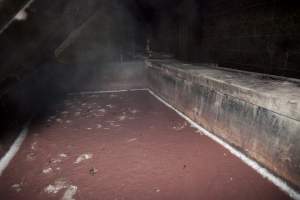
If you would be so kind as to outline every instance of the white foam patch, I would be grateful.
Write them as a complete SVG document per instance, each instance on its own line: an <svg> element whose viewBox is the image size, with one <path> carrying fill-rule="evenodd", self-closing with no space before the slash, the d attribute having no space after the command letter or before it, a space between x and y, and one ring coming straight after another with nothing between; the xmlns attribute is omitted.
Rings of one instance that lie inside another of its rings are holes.
<svg viewBox="0 0 300 200"><path fill-rule="evenodd" d="M50 166L49 168L43 169L42 173L43 171L43 174L48 174L52 172L53 170Z"/></svg>
<svg viewBox="0 0 300 200"><path fill-rule="evenodd" d="M289 186L286 182L272 174L272 173L265 168L260 165L255 161L247 157L247 156L225 142L199 125L181 112L168 103L149 89L149 93L170 108L191 124L192 125L190 126L195 128L216 142L221 145L225 148L231 153L237 157L265 178L267 179L283 191L287 193L290 197L296 200L300 200L300 196L299 192L298 192Z"/></svg>
<svg viewBox="0 0 300 200"><path fill-rule="evenodd" d="M62 153L58 155L60 156L58 157L66 158L68 156L66 154Z"/></svg>
<svg viewBox="0 0 300 200"><path fill-rule="evenodd" d="M72 197L76 194L78 188L76 187L78 186L70 185L65 192L62 198L60 199L63 200L76 200Z"/></svg>
<svg viewBox="0 0 300 200"><path fill-rule="evenodd" d="M127 120L125 119L127 118L126 115L121 115L123 116L119 116L118 120L121 121Z"/></svg>
<svg viewBox="0 0 300 200"><path fill-rule="evenodd" d="M56 194L61 190L66 188L70 185L64 180L56 180L53 186L52 184L48 185L45 189L44 187L44 192L48 193L49 194Z"/></svg>
<svg viewBox="0 0 300 200"><path fill-rule="evenodd" d="M73 163L78 164L85 160L91 159L93 156L94 155L89 153L87 154L82 154L78 157L77 158L75 162Z"/></svg>
<svg viewBox="0 0 300 200"><path fill-rule="evenodd" d="M25 127L21 132L18 137L12 145L6 154L1 158L0 163L0 176L2 175L5 169L6 169L13 158L19 150L27 135L28 131L28 129L30 122L28 122L25 126Z"/></svg>
<svg viewBox="0 0 300 200"><path fill-rule="evenodd" d="M11 186L12 189L19 193L20 192L23 190L22 186L23 188L23 183L19 183L21 184L15 184Z"/></svg>

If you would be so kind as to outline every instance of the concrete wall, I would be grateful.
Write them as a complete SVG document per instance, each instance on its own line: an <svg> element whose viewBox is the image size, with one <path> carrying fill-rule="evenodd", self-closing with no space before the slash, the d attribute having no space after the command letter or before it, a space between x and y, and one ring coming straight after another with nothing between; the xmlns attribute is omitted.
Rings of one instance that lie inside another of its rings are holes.
<svg viewBox="0 0 300 200"><path fill-rule="evenodd" d="M216 135L228 142L272 171L277 175L282 177L297 188L300 189L300 118L294 114L299 113L300 97L300 86L299 82L291 80L284 80L274 77L269 77L269 80L265 75L249 74L244 74L241 72L231 71L231 72L210 66L193 66L173 61L151 60L148 64L148 80L151 89L175 107L204 127Z"/></svg>

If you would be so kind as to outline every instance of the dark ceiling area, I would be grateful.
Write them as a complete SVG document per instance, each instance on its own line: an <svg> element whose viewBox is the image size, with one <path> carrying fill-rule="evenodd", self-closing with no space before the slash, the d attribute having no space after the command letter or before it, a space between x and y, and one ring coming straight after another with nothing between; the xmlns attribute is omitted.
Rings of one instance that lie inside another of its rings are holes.
<svg viewBox="0 0 300 200"><path fill-rule="evenodd" d="M145 55L145 49L148 41L152 51L161 54L167 54L179 60L195 63L213 63L223 67L231 68L289 77L300 78L300 8L297 1L269 0L213 0L209 1L185 0L122 0L66 0L62 1L54 0L33 1L23 0L3 0L0 4L0 25L1 29L0 40L0 57L1 61L0 74L0 98L3 105L16 104L18 98L26 99L37 93L48 99L50 93L56 93L67 88L67 84L61 85L59 80L68 80L79 68L88 71L90 65L116 61L134 59L139 55ZM28 16L23 20L14 20L14 16L23 8ZM27 106L21 105L22 109Z"/></svg>

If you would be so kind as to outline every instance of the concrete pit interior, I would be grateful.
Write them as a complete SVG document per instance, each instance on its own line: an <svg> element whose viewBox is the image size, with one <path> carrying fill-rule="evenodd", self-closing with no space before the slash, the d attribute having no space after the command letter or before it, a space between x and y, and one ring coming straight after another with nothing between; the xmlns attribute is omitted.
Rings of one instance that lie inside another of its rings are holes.
<svg viewBox="0 0 300 200"><path fill-rule="evenodd" d="M101 0L42 0L1 0L0 5L0 168L0 200L40 200L51 199L74 200L145 200L197 200L258 199L267 200L300 199L300 4L295 0Z"/></svg>

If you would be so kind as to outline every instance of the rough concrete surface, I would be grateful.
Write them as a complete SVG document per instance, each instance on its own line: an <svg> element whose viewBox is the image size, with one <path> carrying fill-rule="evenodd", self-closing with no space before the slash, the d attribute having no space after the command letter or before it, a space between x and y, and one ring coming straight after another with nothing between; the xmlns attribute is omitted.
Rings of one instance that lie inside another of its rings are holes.
<svg viewBox="0 0 300 200"><path fill-rule="evenodd" d="M0 178L0 198L13 200L22 199L122 199L204 199L289 199L289 197L272 184L231 154L225 149L189 126L187 122L174 112L158 101L146 91L76 96L72 96L35 120L30 128L30 132L21 149L11 164Z"/></svg>

